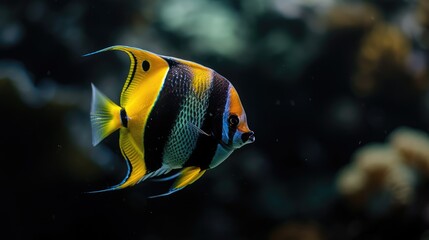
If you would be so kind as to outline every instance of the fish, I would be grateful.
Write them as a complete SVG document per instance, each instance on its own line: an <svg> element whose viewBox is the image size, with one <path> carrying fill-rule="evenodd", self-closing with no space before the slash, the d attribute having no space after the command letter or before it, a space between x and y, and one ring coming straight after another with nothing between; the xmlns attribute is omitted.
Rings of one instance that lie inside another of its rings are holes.
<svg viewBox="0 0 429 240"><path fill-rule="evenodd" d="M215 168L229 157L233 151L245 145L255 141L255 133L249 129L246 114L237 91L227 79L212 69L191 61L178 58L160 55L143 49L120 45L116 45L83 55L89 56L108 51L120 51L126 53L130 60L130 68L120 95L119 104L114 103L91 83L92 95L90 114L93 147L98 145L101 141L114 132L119 130L119 148L128 168L127 174L119 184L100 190L91 192L101 192L121 189L133 186L145 180L150 179L158 181L175 180L168 191L151 197L157 197L169 195L182 189L198 180L207 170ZM176 174L167 176L173 170L177 170Z"/></svg>

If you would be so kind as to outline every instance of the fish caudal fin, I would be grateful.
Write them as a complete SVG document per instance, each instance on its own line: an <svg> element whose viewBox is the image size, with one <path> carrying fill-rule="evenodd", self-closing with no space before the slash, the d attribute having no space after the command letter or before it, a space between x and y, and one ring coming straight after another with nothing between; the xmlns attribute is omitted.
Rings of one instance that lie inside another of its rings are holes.
<svg viewBox="0 0 429 240"><path fill-rule="evenodd" d="M201 170L201 168L199 167L191 166L183 169L180 173L164 179L161 179L161 181L165 180L169 180L172 178L177 177L177 179L170 190L166 193L153 196L149 197L152 198L166 196L178 191L193 183L197 180L204 174L206 170Z"/></svg>
<svg viewBox="0 0 429 240"><path fill-rule="evenodd" d="M105 138L112 133L121 127L121 119L120 115L121 107L120 107L114 103L104 95L91 83L92 89L92 99L90 115L92 131L92 143L94 147Z"/></svg>

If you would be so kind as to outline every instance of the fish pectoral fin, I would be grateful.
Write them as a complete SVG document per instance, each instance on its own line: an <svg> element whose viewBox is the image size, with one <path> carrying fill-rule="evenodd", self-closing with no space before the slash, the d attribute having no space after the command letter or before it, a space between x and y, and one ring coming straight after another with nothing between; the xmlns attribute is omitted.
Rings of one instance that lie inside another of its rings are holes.
<svg viewBox="0 0 429 240"><path fill-rule="evenodd" d="M209 134L197 126L191 122L188 122L188 125L192 128L194 129L199 133L206 136L211 137L213 136L210 134Z"/></svg>
<svg viewBox="0 0 429 240"><path fill-rule="evenodd" d="M91 124L92 132L92 143L94 147L105 138L112 133L121 127L121 122L120 115L121 107L114 103L97 89L92 83L92 99L90 115Z"/></svg>
<svg viewBox="0 0 429 240"><path fill-rule="evenodd" d="M166 196L176 192L195 182L197 180L204 174L206 170L201 170L201 168L199 167L192 166L184 168L181 172L180 170L180 172L168 177L160 179L156 179L159 181L167 181L176 178L178 178L168 192L161 194L148 197L150 198L154 198Z"/></svg>

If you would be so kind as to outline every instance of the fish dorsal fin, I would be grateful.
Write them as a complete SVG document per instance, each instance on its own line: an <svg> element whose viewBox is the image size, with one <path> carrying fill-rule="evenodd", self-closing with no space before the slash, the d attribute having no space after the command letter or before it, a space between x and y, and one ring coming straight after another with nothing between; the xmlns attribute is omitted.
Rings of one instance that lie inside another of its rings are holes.
<svg viewBox="0 0 429 240"><path fill-rule="evenodd" d="M168 63L161 57L153 53L141 49L123 46L114 46L112 50L118 50L123 51L128 54L131 63L129 72L125 83L122 89L120 102L122 107L126 107L129 103L131 99L136 99L136 93L144 92L149 95L156 95L159 93L169 69ZM145 98L151 96L144 96Z"/></svg>
<svg viewBox="0 0 429 240"><path fill-rule="evenodd" d="M120 106L126 108L131 100L139 102L138 101L142 99L136 99L136 96L145 95L150 95L142 97L151 99L156 97L163 84L164 80L169 68L168 62L158 55L142 49L119 45L116 45L91 53L84 55L85 56L91 55L106 51L116 50L126 52L130 59L130 67L129 72L121 93ZM145 94L136 94L142 92Z"/></svg>

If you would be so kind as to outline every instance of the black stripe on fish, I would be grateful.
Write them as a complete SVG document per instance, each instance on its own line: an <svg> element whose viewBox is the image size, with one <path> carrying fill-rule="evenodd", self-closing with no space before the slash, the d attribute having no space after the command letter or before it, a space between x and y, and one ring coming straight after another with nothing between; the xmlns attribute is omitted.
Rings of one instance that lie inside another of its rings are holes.
<svg viewBox="0 0 429 240"><path fill-rule="evenodd" d="M121 122L123 126L123 127L127 128L128 126L128 117L126 112L124 108L121 108L120 112L120 116Z"/></svg>
<svg viewBox="0 0 429 240"><path fill-rule="evenodd" d="M127 51L133 58L133 62L134 64L132 72L127 85L124 91L125 92L127 90L134 78L135 73L137 68L138 62L136 57L132 52L128 51Z"/></svg>
<svg viewBox="0 0 429 240"><path fill-rule="evenodd" d="M233 139L234 135L237 130L237 128L235 127L231 127L233 126L228 125L228 144L230 147L233 143Z"/></svg>
<svg viewBox="0 0 429 240"><path fill-rule="evenodd" d="M180 111L185 97L188 95L191 88L192 79L192 75L187 66L179 63L169 58L165 58L169 65L169 69L164 84L156 102L153 107L147 121L145 128L144 140L145 158L146 167L150 171L154 171L162 166L163 152Z"/></svg>
<svg viewBox="0 0 429 240"><path fill-rule="evenodd" d="M208 106L206 111L204 120L201 127L201 130L211 135L211 136L200 134L196 144L196 146L189 159L185 162L184 166L197 166L202 168L200 169L207 169L212 161L219 143L222 139L223 116L228 95L229 83L224 77L213 71L213 80L211 84L211 91L208 102Z"/></svg>

